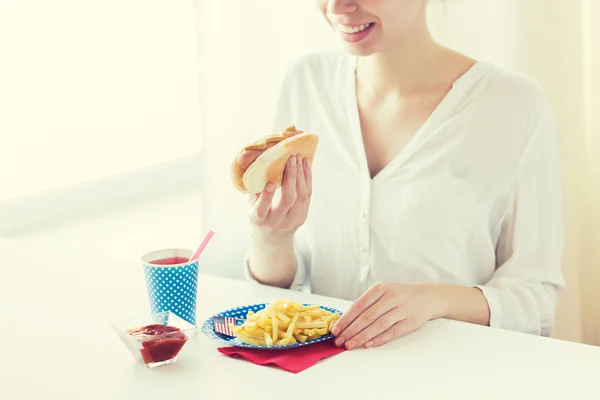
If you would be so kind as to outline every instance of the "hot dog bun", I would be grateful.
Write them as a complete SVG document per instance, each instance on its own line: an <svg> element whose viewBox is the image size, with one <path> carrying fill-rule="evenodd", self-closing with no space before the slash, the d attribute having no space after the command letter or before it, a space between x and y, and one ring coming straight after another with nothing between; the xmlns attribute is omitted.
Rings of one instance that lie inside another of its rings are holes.
<svg viewBox="0 0 600 400"><path fill-rule="evenodd" d="M298 154L313 162L319 139L316 134L302 132L292 126L277 134L268 136L261 139L244 147L234 161L231 170L232 183L241 193L258 193L263 191L267 182L273 182L277 188L281 186L284 172L287 161L291 155ZM239 155L247 151L256 151L263 152L247 168L243 167L238 160Z"/></svg>

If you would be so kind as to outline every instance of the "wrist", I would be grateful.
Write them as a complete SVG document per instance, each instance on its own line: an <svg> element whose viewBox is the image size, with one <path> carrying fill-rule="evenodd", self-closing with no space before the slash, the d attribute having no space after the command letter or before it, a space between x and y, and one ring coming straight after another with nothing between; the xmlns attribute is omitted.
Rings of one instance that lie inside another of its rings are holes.
<svg viewBox="0 0 600 400"><path fill-rule="evenodd" d="M432 319L436 319L443 318L484 325L488 324L490 314L487 302L481 290L475 287L462 286L449 284L433 283L424 284L428 292L430 301L432 305Z"/></svg>
<svg viewBox="0 0 600 400"><path fill-rule="evenodd" d="M293 244L293 233L286 232L284 233L280 233L266 230L262 228L254 228L251 234L251 238L252 244L259 247L264 250L278 250L284 247L289 246Z"/></svg>
<svg viewBox="0 0 600 400"><path fill-rule="evenodd" d="M248 272L253 279L262 284L284 288L289 288L296 273L297 268L293 245L293 240L290 238L262 236L263 235L252 235L251 244L247 263Z"/></svg>
<svg viewBox="0 0 600 400"><path fill-rule="evenodd" d="M449 290L448 285L437 283L425 283L421 285L426 292L428 300L432 308L431 311L431 320L442 318L446 318L450 313L452 297Z"/></svg>

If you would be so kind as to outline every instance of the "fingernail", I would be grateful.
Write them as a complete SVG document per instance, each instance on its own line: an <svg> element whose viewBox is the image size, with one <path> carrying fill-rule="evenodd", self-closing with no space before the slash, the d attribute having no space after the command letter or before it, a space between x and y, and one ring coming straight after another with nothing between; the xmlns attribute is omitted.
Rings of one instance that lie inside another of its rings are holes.
<svg viewBox="0 0 600 400"><path fill-rule="evenodd" d="M346 345L347 349L351 350L356 346L356 342L354 340L350 340L350 341L346 343Z"/></svg>
<svg viewBox="0 0 600 400"><path fill-rule="evenodd" d="M369 348L373 346L373 343L374 342L371 341L367 342L364 346L365 348Z"/></svg>
<svg viewBox="0 0 600 400"><path fill-rule="evenodd" d="M291 167L295 167L296 165L296 158L294 157L290 157L289 162Z"/></svg>
<svg viewBox="0 0 600 400"><path fill-rule="evenodd" d="M305 159L305 163L307 168L311 168L311 163L309 159Z"/></svg>
<svg viewBox="0 0 600 400"><path fill-rule="evenodd" d="M332 332L333 335L335 336L339 335L340 331L340 328L336 326L337 327L333 327Z"/></svg>
<svg viewBox="0 0 600 400"><path fill-rule="evenodd" d="M269 182L270 183L267 183L266 189L268 193L272 193L274 190L274 184Z"/></svg>
<svg viewBox="0 0 600 400"><path fill-rule="evenodd" d="M341 338L336 339L334 343L336 346L341 347L344 343L344 338L343 338L339 337Z"/></svg>

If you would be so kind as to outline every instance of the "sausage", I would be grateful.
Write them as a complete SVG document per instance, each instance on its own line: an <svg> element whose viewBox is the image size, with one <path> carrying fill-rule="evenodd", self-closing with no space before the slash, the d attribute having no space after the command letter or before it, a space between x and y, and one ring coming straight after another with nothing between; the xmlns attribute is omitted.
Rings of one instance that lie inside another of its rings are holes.
<svg viewBox="0 0 600 400"><path fill-rule="evenodd" d="M256 161L256 160L263 152L279 143L281 141L276 141L267 143L264 149L246 149L237 157L237 161L241 168L245 170L253 163ZM285 133L287 137L291 137L303 132L301 131L290 131Z"/></svg>
<svg viewBox="0 0 600 400"><path fill-rule="evenodd" d="M266 150L256 150L250 149L252 150L246 150L238 156L237 161L241 168L245 170L253 163L254 163L259 156ZM273 147L277 143L271 143L267 145L267 148Z"/></svg>

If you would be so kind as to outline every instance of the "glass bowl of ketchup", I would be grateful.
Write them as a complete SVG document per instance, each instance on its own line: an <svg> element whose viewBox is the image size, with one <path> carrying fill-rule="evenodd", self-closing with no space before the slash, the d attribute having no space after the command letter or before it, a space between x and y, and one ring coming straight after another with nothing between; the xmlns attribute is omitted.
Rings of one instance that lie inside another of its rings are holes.
<svg viewBox="0 0 600 400"><path fill-rule="evenodd" d="M176 362L183 347L196 331L196 327L169 311L165 311L110 324L136 360L147 367L152 368Z"/></svg>

